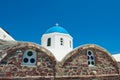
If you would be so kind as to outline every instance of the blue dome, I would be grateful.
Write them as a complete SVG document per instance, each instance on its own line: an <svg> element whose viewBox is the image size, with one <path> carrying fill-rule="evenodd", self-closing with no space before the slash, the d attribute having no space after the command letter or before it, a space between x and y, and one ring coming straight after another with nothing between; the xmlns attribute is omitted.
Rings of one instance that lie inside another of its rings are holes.
<svg viewBox="0 0 120 80"><path fill-rule="evenodd" d="M67 30L66 30L60 26L54 26L50 28L45 32L48 33L52 33L56 32L61 33L68 34Z"/></svg>

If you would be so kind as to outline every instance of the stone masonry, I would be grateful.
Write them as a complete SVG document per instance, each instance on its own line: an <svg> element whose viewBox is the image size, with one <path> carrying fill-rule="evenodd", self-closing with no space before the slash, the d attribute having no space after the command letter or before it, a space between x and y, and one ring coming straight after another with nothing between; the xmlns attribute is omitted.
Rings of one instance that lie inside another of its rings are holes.
<svg viewBox="0 0 120 80"><path fill-rule="evenodd" d="M28 79L43 80L120 80L120 66L110 54L109 52L108 52L104 49L98 46L92 44L81 46L83 47L79 47L70 52L61 62L58 62L50 51L36 44L25 42L20 42L12 41L12 42L0 40L0 79L4 80L9 79L20 79L24 80ZM35 66L30 66L22 65L22 61L23 55L27 49L28 50L30 49L36 52L37 53L36 62ZM88 61L87 50L91 50L92 51L95 58L95 64L94 66L90 66L88 65Z"/></svg>

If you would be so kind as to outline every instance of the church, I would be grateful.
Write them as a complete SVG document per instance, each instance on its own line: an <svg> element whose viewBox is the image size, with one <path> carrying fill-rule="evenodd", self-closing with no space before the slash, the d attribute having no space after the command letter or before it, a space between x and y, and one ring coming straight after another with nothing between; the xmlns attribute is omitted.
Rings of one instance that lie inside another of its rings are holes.
<svg viewBox="0 0 120 80"><path fill-rule="evenodd" d="M56 25L50 28L42 35L41 40L41 45L34 43L29 42L17 41L11 37L8 33L1 28L0 29L0 79L3 80L11 80L15 79L26 80L120 80L120 61L119 61L112 56L107 50L95 44L89 44L80 46L76 48L73 48L73 37L69 34L67 30L57 24Z"/></svg>

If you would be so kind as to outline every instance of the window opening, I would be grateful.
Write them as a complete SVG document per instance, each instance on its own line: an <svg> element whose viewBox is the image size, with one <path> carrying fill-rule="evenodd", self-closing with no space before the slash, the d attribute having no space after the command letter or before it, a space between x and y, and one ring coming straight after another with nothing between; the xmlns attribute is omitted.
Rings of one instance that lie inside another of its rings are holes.
<svg viewBox="0 0 120 80"><path fill-rule="evenodd" d="M60 38L60 45L61 45L65 44L63 42L63 38Z"/></svg>
<svg viewBox="0 0 120 80"><path fill-rule="evenodd" d="M51 46L51 38L48 38L47 42L47 46Z"/></svg>
<svg viewBox="0 0 120 80"><path fill-rule="evenodd" d="M94 66L95 64L94 55L92 51L91 50L87 50L88 62L89 67L90 66Z"/></svg>
<svg viewBox="0 0 120 80"><path fill-rule="evenodd" d="M36 51L29 49L28 51L27 49L23 55L22 61L22 65L28 66L26 65L31 66L35 66L36 62Z"/></svg>

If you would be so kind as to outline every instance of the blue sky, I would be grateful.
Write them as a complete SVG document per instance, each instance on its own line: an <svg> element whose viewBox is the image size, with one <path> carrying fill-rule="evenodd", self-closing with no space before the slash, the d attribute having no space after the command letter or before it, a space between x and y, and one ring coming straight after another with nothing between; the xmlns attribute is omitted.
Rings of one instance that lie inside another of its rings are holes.
<svg viewBox="0 0 120 80"><path fill-rule="evenodd" d="M40 44L40 40L41 36L45 33L47 29L55 25L56 21L57 22L69 32L74 39L74 47L77 47L82 45L91 43L93 44L97 44L107 49L110 53L114 54L115 53L120 53L120 1L118 0L0 0L0 26L9 32L16 40L23 41L36 42L34 43Z"/></svg>

